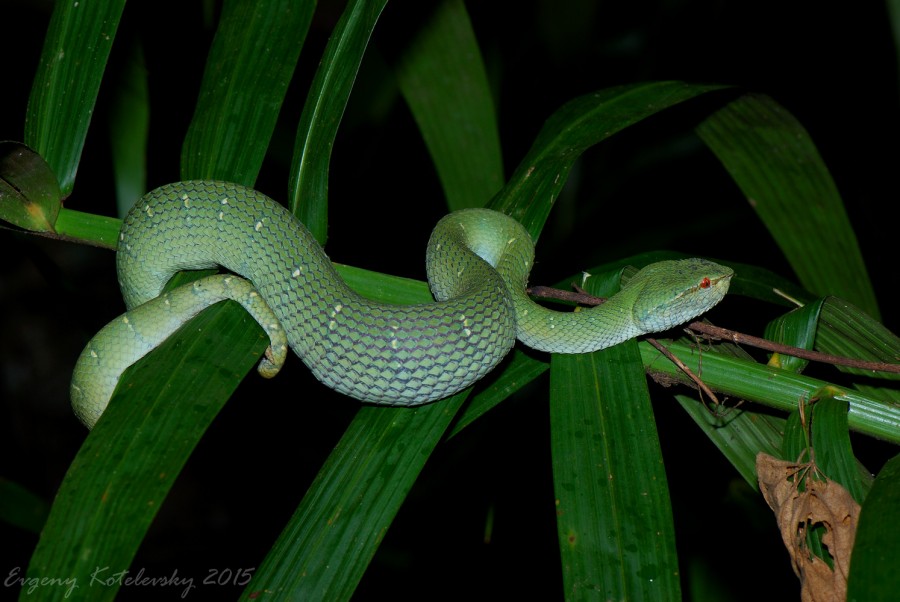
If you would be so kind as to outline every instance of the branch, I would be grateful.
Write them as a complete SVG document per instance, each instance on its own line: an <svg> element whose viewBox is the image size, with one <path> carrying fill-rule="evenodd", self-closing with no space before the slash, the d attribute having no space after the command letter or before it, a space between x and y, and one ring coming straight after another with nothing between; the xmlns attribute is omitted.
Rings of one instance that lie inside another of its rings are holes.
<svg viewBox="0 0 900 602"><path fill-rule="evenodd" d="M900 373L900 364L896 364L868 361L822 353L778 343L761 338L701 322L697 321L688 324L686 328L714 339L725 340L807 360L879 372ZM528 292L536 297L561 300L585 305L594 306L602 304L606 299L588 294L580 290L572 292L543 286L530 287Z"/></svg>

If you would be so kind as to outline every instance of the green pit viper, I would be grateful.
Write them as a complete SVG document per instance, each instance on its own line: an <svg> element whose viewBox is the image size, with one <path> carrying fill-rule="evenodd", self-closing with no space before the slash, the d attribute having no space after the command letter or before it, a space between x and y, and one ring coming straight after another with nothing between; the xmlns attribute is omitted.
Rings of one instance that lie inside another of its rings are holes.
<svg viewBox="0 0 900 602"><path fill-rule="evenodd" d="M349 289L309 231L281 205L253 189L225 182L189 181L166 185L143 196L125 217L118 240L117 274L128 311L102 329L88 344L75 365L70 394L76 415L91 429L104 411L122 373L204 308L225 298L240 302L267 332L271 343L258 368L263 376L273 376L285 362L288 345L324 385L362 401L388 405L414 406L445 398L471 385L493 369L514 345L516 339L537 350L554 353L581 353L602 349L642 334L666 330L705 312L724 297L733 274L732 269L701 259L663 261L643 268L606 304L580 312L548 310L532 301L525 291L535 249L530 235L515 219L495 211L480 209L457 210L438 221L425 251L428 278L436 303L392 306L367 299ZM210 276L161 294L164 286L177 271L222 267L231 273Z"/></svg>

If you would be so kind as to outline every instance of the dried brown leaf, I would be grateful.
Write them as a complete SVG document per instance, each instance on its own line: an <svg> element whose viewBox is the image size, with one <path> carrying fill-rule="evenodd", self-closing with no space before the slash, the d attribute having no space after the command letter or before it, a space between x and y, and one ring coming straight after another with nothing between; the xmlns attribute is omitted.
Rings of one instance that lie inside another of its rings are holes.
<svg viewBox="0 0 900 602"><path fill-rule="evenodd" d="M785 545L791 558L794 570L801 582L801 602L841 602L846 599L847 579L860 508L850 494L836 482L811 478L814 465L782 461L761 452L755 461L761 490L766 501L774 513ZM826 531L821 540L833 559L834 569L807 548L806 541L807 531L817 525L822 525ZM804 485L803 491L798 487L802 479ZM803 479L804 474L811 477Z"/></svg>

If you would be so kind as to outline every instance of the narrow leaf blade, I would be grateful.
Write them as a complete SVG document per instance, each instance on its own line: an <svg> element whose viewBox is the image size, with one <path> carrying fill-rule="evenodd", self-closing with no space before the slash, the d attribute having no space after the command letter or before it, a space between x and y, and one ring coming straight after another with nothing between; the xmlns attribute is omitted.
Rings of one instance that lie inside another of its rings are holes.
<svg viewBox="0 0 900 602"><path fill-rule="evenodd" d="M56 175L63 198L68 196L72 189L85 140L107 61L125 4L125 0L93 0L82 2L59 2L55 4L45 40L39 66L33 83L25 120L25 143L43 156Z"/></svg>
<svg viewBox="0 0 900 602"><path fill-rule="evenodd" d="M858 244L840 196L829 172L805 128L782 107L770 98L759 95L746 95L729 104L705 120L697 129L698 134L721 161L773 236L804 286L820 296L835 294L850 300L878 317L877 303Z"/></svg>
<svg viewBox="0 0 900 602"><path fill-rule="evenodd" d="M860 514L848 581L847 600L851 602L864 602L872 600L891 600L900 589L900 571L896 571L896 560L900 551L900 482L900 456L895 456L885 464L875 480Z"/></svg>
<svg viewBox="0 0 900 602"><path fill-rule="evenodd" d="M135 553L170 488L203 433L268 342L261 330L235 303L219 304L198 316L146 358L127 370L108 408L77 454L60 488L28 568L28 576L67 575L84 584L95 583L90 576L101 566L106 577L128 568ZM114 599L122 580L100 581L100 587L74 589L69 596L64 588L42 589L46 599Z"/></svg>
<svg viewBox="0 0 900 602"><path fill-rule="evenodd" d="M223 4L222 14L207 62L197 105L182 151L182 179L225 179L250 186L255 182L265 154L315 7L315 1L263 0L255 2L228 0Z"/></svg>
<svg viewBox="0 0 900 602"><path fill-rule="evenodd" d="M288 207L309 229L323 246L327 240L328 178L331 153L339 125L371 34L387 0L350 0L333 31L311 86L300 120L296 137L289 184Z"/></svg>
<svg viewBox="0 0 900 602"><path fill-rule="evenodd" d="M724 86L691 85L680 82L652 82L611 88L574 99L555 112L547 121L527 154L502 190L491 200L490 207L514 217L521 222L536 241L553 204L566 182L570 170L577 159L585 150L629 126L672 106L708 92L719 90Z"/></svg>
<svg viewBox="0 0 900 602"><path fill-rule="evenodd" d="M401 90L418 125L439 175L450 210L483 206L503 185L503 170L498 128L487 77L474 32L463 2L459 0L451 0L442 3L405 54L396 71Z"/></svg>
<svg viewBox="0 0 900 602"><path fill-rule="evenodd" d="M557 508L557 523L566 600L578 600L593 594L605 599L652 600L680 600L680 587L671 504L651 402L636 340L632 340L595 353L551 356L550 412L554 486ZM598 291L599 277L588 280L594 294L612 293L608 286Z"/></svg>

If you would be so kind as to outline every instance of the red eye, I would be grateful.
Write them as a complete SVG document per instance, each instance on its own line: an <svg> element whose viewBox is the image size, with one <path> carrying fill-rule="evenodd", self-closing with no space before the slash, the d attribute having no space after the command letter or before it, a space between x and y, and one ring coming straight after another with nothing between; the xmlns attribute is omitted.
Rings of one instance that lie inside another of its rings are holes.
<svg viewBox="0 0 900 602"><path fill-rule="evenodd" d="M705 277L701 280L699 285L701 289L705 289L710 287L711 286L711 282L709 278Z"/></svg>

